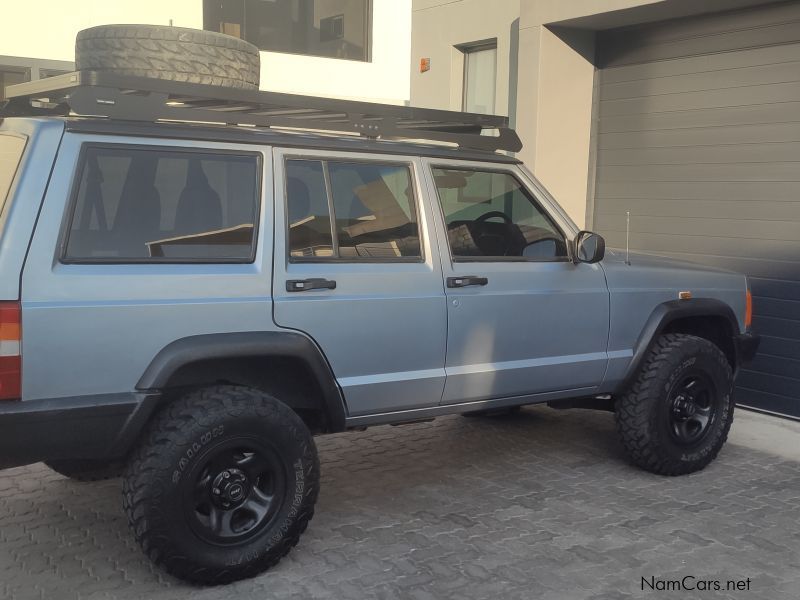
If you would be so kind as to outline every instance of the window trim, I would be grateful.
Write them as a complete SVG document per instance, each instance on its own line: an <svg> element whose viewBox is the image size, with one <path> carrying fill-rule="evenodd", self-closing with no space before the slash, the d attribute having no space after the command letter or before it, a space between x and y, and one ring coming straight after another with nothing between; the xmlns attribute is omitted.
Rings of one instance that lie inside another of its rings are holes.
<svg viewBox="0 0 800 600"><path fill-rule="evenodd" d="M451 264L460 263L533 263L537 264L573 262L571 238L565 234L564 229L550 213L520 176L511 169L484 166L475 164L450 164L432 161L428 163L428 167L438 212L441 217L444 230L445 243L449 253ZM567 256L548 259L531 258L522 256L490 257L483 256L469 257L459 257L454 255L449 241L447 219L434 175L434 169L442 169L505 174L511 176L527 194L534 205L561 236L564 241L567 251Z"/></svg>
<svg viewBox="0 0 800 600"><path fill-rule="evenodd" d="M145 265L166 264L170 265L181 264L203 265L212 264L252 264L256 261L261 224L261 207L263 200L264 160L261 152L230 149L201 148L197 147L189 148L180 146L100 142L82 142L75 168L72 172L72 181L70 185L69 200L62 221L57 250L59 263L66 265ZM256 189L253 235L250 256L242 258L187 258L153 257L146 258L86 257L75 258L67 256L67 251L79 195L83 170L88 162L87 154L91 149L134 150L145 150L188 154L215 155L226 155L256 158Z"/></svg>
<svg viewBox="0 0 800 600"><path fill-rule="evenodd" d="M350 158L342 155L306 154L285 153L282 157L283 199L285 242L285 255L287 264L407 264L425 263L426 259L424 239L421 220L422 208L419 195L417 192L418 180L413 161L393 160L382 160L378 158ZM331 219L332 247L338 251L339 246L337 233L335 227L335 216L334 205L327 164L331 162L374 164L386 166L402 166L408 170L413 197L420 252L420 257L373 257L357 259L343 258L339 256L325 257L297 257L291 255L288 201L288 178L286 174L287 162L292 160L318 161L322 163L328 197L328 203Z"/></svg>

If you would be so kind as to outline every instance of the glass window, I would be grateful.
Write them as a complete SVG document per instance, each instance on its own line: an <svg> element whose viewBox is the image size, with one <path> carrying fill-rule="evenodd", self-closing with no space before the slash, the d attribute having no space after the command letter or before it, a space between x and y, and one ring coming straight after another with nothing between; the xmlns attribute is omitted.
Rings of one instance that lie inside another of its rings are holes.
<svg viewBox="0 0 800 600"><path fill-rule="evenodd" d="M3 208L12 184L26 144L26 139L21 137L6 135L0 135L0 213Z"/></svg>
<svg viewBox="0 0 800 600"><path fill-rule="evenodd" d="M309 160L291 160L286 163L286 186L290 250L290 255L294 257L332 257L334 253L332 238L330 215L323 163L319 161Z"/></svg>
<svg viewBox="0 0 800 600"><path fill-rule="evenodd" d="M65 256L68 261L146 261L249 262L253 259L259 195L259 161L257 156L116 147L90 147L85 151Z"/></svg>
<svg viewBox="0 0 800 600"><path fill-rule="evenodd" d="M7 67L0 65L0 100L5 99L5 88L8 86L15 85L21 83L29 82L31 76L30 69L24 68Z"/></svg>
<svg viewBox="0 0 800 600"><path fill-rule="evenodd" d="M217 31L245 39L262 50L365 61L369 60L370 16L370 0L204 0L204 26L206 30Z"/></svg>
<svg viewBox="0 0 800 600"><path fill-rule="evenodd" d="M439 198L445 218L452 255L457 260L488 258L520 257L532 260L560 260L568 257L567 248L564 238L552 221L512 174L499 172L435 168L433 172Z"/></svg>
<svg viewBox="0 0 800 600"><path fill-rule="evenodd" d="M495 114L497 55L497 49L495 45L484 45L465 49L464 61L463 110L469 112L487 114Z"/></svg>
<svg viewBox="0 0 800 600"><path fill-rule="evenodd" d="M286 167L287 181L287 201L290 255L299 258L330 257L344 259L421 259L421 247L411 175L409 166L360 162L289 160ZM332 224L330 216L332 211L334 216Z"/></svg>

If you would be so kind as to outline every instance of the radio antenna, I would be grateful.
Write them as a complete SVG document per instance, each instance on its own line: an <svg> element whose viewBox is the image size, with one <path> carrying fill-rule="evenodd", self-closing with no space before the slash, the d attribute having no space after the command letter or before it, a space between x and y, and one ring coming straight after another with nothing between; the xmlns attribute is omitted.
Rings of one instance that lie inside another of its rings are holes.
<svg viewBox="0 0 800 600"><path fill-rule="evenodd" d="M626 216L626 258L625 263L630 266L630 258L629 254L630 246L630 211L627 211Z"/></svg>

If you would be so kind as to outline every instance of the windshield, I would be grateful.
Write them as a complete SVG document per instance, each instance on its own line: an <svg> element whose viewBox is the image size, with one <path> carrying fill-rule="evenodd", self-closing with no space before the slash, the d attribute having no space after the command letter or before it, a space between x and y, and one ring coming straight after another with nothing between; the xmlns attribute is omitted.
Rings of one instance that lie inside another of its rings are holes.
<svg viewBox="0 0 800 600"><path fill-rule="evenodd" d="M6 135L0 135L0 214L2 212L17 171L26 143L26 139L22 137Z"/></svg>

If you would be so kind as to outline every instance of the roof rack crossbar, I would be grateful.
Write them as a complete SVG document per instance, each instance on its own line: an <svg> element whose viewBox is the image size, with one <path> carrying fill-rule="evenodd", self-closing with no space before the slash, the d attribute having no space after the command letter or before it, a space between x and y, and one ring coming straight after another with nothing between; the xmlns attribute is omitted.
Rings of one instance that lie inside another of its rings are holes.
<svg viewBox="0 0 800 600"><path fill-rule="evenodd" d="M444 142L479 150L517 152L522 145L516 133L510 128L507 117L278 93L136 77L126 77L100 71L77 71L72 73L8 87L6 91L7 100L0 105L0 117L46 115L67 115L135 121L181 121L286 128L354 134L369 138L422 140Z"/></svg>

